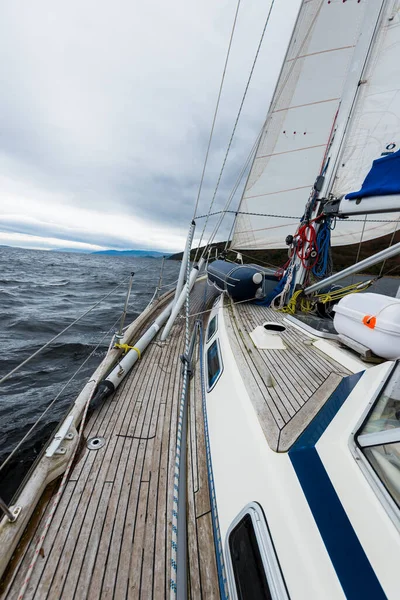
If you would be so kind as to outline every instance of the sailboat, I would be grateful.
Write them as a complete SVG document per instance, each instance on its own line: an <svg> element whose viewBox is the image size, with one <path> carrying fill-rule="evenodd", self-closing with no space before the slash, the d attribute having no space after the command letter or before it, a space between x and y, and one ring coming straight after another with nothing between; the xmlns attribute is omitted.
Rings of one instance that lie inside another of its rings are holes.
<svg viewBox="0 0 400 600"><path fill-rule="evenodd" d="M400 4L398 0L303 0L236 216L231 247L239 256L235 263L222 256L211 262L210 242L195 265L189 265L196 220L191 223L176 290L154 299L139 318L126 329L84 389L26 479L0 524L2 598L232 598L244 599L399 598L397 570L400 556L400 300L367 291L373 281L342 281L400 252L398 243L334 275L329 247L360 242L391 234L393 243L400 216L400 73L397 54L400 43ZM277 274L259 264L243 265L239 255L249 250L287 247L288 261Z"/></svg>

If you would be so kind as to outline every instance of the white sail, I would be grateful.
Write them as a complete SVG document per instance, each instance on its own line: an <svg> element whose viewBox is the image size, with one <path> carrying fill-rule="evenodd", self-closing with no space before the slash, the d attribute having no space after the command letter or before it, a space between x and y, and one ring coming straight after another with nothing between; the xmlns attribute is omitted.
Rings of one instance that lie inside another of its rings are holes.
<svg viewBox="0 0 400 600"><path fill-rule="evenodd" d="M273 248L284 248L286 235L295 233L296 221L289 217L301 217L315 180L324 167L332 134L336 127L339 108L346 93L347 81L360 77L382 3L378 0L363 1L351 0L344 2L321 0L310 0L303 2L268 115L262 136L244 192L236 222L232 245L240 249ZM353 62L361 46L363 51L357 62ZM357 82L357 78L351 95L354 99Z"/></svg>
<svg viewBox="0 0 400 600"><path fill-rule="evenodd" d="M382 8L370 52L358 86L356 99L334 173L331 191L336 198L359 190L375 159L400 149L400 0L388 0ZM394 232L400 213L380 214L367 217L362 235L364 241ZM360 238L360 222L350 221L338 222L334 242L338 245L358 242ZM362 201L362 205L366 207L372 204L379 206L383 198L370 197ZM344 200L342 204L354 205L355 200ZM396 204L400 205L400 197Z"/></svg>

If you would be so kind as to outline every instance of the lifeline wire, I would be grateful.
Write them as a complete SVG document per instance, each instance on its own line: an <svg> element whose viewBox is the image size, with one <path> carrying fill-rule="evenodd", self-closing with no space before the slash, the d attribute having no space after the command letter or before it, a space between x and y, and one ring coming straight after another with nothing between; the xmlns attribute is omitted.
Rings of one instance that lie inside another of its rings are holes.
<svg viewBox="0 0 400 600"><path fill-rule="evenodd" d="M35 352L0 379L0 384L1 384L17 371L29 362L73 326L93 310L120 287L125 283L128 278L126 278L112 290L107 294L103 297L95 304L76 319L55 336L52 338Z"/></svg>
<svg viewBox="0 0 400 600"><path fill-rule="evenodd" d="M211 213L197 216L196 219L197 220L213 216L222 214L223 213L239 215L256 216L273 218L286 219L300 220L301 216L281 215L277 214L263 213L250 212L246 211L234 210L220 210ZM395 219L368 219L368 223L396 223L399 221ZM354 219L346 218L346 222L364 222L364 219Z"/></svg>
<svg viewBox="0 0 400 600"><path fill-rule="evenodd" d="M96 351L104 339L116 325L121 317L121 314L113 325L109 329L102 337L101 339L91 352L58 393L52 401L42 413L28 431L25 435L18 443L9 455L0 466L0 473L22 445L30 435L35 428L45 415L52 407L61 395L80 371L81 371L83 367L93 355Z"/></svg>

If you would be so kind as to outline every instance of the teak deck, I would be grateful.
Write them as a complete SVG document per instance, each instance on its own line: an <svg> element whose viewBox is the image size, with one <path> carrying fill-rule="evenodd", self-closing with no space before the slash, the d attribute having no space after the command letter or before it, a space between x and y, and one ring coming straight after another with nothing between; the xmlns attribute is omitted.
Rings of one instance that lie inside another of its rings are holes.
<svg viewBox="0 0 400 600"><path fill-rule="evenodd" d="M176 443L177 410L181 391L181 366L180 355L183 351L182 318L173 328L166 343L154 342L114 395L92 414L84 429L85 440L99 436L105 438L105 445L97 450L90 450L84 445L67 484L44 542L24 598L74 599L125 598L161 599L169 596L172 493ZM198 372L196 372L190 388L188 452L188 559L189 593L192 598L218 598L218 586L210 508L203 432L204 428ZM34 551L37 539L42 531L51 499L42 504L42 513L36 531L17 565L2 598L14 599L18 596ZM192 299L191 313L204 309L205 281L197 283Z"/></svg>
<svg viewBox="0 0 400 600"><path fill-rule="evenodd" d="M312 338L284 321L285 315L269 308L252 304L230 304L225 312L230 341L252 402L269 445L273 450L286 451L297 438L335 389L343 377L349 374L346 369L312 345ZM257 327L267 321L277 322L287 327L281 335L286 350L256 348L249 334Z"/></svg>

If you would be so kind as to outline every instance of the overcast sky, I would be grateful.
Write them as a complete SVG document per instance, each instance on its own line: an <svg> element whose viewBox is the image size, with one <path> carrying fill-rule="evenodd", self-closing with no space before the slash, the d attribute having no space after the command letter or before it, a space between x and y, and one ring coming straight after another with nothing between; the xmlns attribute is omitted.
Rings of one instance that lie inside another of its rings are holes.
<svg viewBox="0 0 400 600"><path fill-rule="evenodd" d="M0 244L37 248L94 248L182 250L192 217L237 0L111 0L14 0L0 4L0 187L1 193ZM275 5L216 200L215 209L222 208L266 116L268 105L301 0L275 0ZM200 214L207 212L270 4L268 0L242 0L199 209ZM220 239L227 235L228 221L220 233ZM198 220L198 235L204 222Z"/></svg>

